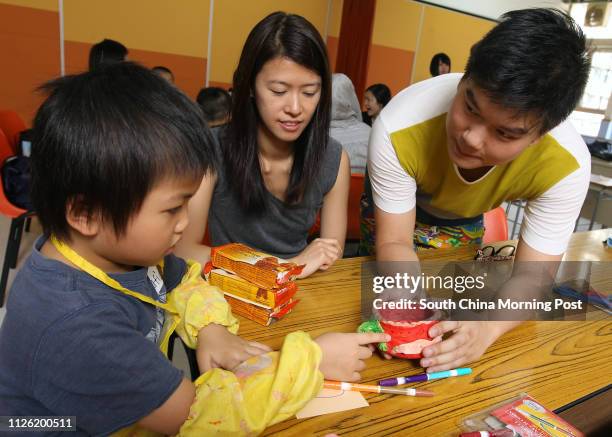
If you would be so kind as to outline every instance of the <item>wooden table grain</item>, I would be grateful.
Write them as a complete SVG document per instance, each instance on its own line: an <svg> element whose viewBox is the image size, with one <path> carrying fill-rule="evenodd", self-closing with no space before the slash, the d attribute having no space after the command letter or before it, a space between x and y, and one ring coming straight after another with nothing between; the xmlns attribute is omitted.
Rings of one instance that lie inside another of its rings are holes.
<svg viewBox="0 0 612 437"><path fill-rule="evenodd" d="M369 407L301 420L291 419L268 428L264 435L325 435L329 433L356 436L454 436L461 432L459 424L463 418L523 392L528 393L550 409L556 409L612 383L612 319L601 311L591 313L588 321L556 322L527 322L499 338L479 360L472 364L473 373L469 376L430 381L413 386L434 391L437 395L429 399L379 394L364 394L369 403ZM275 348L279 348L285 335L296 330L303 330L315 337L325 332L354 332L361 321L360 310L360 265L369 258L351 258L338 261L329 271L317 273L307 279L299 281L299 297L301 301L290 315L270 327L263 327L241 317L240 335L246 338L264 342ZM604 247L602 242L612 231L606 229L574 234L564 260L612 261L612 249ZM423 372L416 361L400 360L385 360L376 355L367 361L368 368L362 373L363 383L375 383L380 379ZM475 249L458 249L419 255L421 259L465 260L473 258Z"/></svg>

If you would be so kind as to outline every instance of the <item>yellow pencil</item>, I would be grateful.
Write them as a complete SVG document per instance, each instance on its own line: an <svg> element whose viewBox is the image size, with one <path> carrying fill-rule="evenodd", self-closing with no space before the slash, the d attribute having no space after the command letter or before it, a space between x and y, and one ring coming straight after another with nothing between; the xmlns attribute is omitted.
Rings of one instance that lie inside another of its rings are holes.
<svg viewBox="0 0 612 437"><path fill-rule="evenodd" d="M324 381L324 388L335 389L349 391L357 391L381 393L406 395L410 396L427 397L434 396L434 393L430 391L411 388L393 388L373 385L357 384L335 381L326 381Z"/></svg>

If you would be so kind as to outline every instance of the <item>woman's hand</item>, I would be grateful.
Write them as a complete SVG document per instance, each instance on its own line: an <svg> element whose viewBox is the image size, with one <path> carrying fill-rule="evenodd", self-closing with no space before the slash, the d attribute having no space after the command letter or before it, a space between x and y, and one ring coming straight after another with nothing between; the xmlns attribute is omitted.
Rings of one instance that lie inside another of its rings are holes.
<svg viewBox="0 0 612 437"><path fill-rule="evenodd" d="M304 270L297 278L304 278L309 276L318 270L327 270L337 259L342 257L342 247L336 239L326 238L317 238L310 243L300 254L291 260L298 264L305 264Z"/></svg>

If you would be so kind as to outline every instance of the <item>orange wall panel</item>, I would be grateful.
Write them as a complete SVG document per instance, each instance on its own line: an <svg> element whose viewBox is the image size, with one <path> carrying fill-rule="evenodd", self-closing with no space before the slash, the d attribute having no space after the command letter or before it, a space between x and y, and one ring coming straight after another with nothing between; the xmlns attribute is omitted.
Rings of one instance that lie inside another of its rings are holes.
<svg viewBox="0 0 612 437"><path fill-rule="evenodd" d="M205 86L206 64L206 58L147 51L135 49L131 51L131 58L151 68L157 65L163 65L169 67L174 73L176 85L184 92L193 99L195 99L199 90Z"/></svg>
<svg viewBox="0 0 612 437"><path fill-rule="evenodd" d="M418 38L419 24L423 6L420 4L403 0L381 0L376 2L376 8L372 33L372 44L412 51L416 49Z"/></svg>
<svg viewBox="0 0 612 437"><path fill-rule="evenodd" d="M140 63L149 68L158 65L162 65L171 69L175 77L176 85L189 96L194 99L201 88L205 85L206 59L202 58L129 48L129 59ZM71 41L65 41L66 74L71 74L86 71L88 67L88 57L91 44Z"/></svg>
<svg viewBox="0 0 612 437"><path fill-rule="evenodd" d="M5 109L12 109L19 113L26 125L30 125L35 112L42 101L42 96L34 92L39 85L59 75L60 71L59 18L57 12L46 10L4 4L0 4L0 44L4 61L0 78L0 108Z"/></svg>
<svg viewBox="0 0 612 437"><path fill-rule="evenodd" d="M64 41L65 63L65 72L67 75L72 74L77 74L88 70L88 63L89 51L91 47L91 44L69 41Z"/></svg>
<svg viewBox="0 0 612 437"><path fill-rule="evenodd" d="M310 21L319 32L325 41L324 33L328 10L328 0L259 0L255 1L233 0L215 1L213 19L210 81L227 83L232 81L233 73L238 64L243 45L251 29L261 20L271 13L278 11L283 11L300 15Z"/></svg>
<svg viewBox="0 0 612 437"><path fill-rule="evenodd" d="M209 87L217 87L222 88L228 90L231 88L232 88L232 83L226 82L209 81Z"/></svg>
<svg viewBox="0 0 612 437"><path fill-rule="evenodd" d="M328 21L327 28L327 36L339 37L340 33L341 22L343 5L343 0L331 0L331 7L329 11ZM325 34L321 36L325 38Z"/></svg>
<svg viewBox="0 0 612 437"><path fill-rule="evenodd" d="M432 56L439 52L445 52L451 59L451 72L463 72L468 59L471 46L482 38L496 23L492 21L433 6L425 6L424 11L424 17L422 31L419 41L420 41L415 62L415 71L414 82L430 78L429 66Z"/></svg>
<svg viewBox="0 0 612 437"><path fill-rule="evenodd" d="M207 57L209 6L209 0L182 0L178 1L158 0L64 0L64 24L66 40L88 43L96 43L105 38L115 39L128 47L155 52L170 53L196 57Z"/></svg>
<svg viewBox="0 0 612 437"><path fill-rule="evenodd" d="M59 4L58 0L0 0L0 4L8 4L16 6L27 7L38 9L42 10L53 11L57 12L59 8Z"/></svg>
<svg viewBox="0 0 612 437"><path fill-rule="evenodd" d="M369 55L367 81L366 88L375 83L384 83L390 88L392 96L409 85L412 69L414 57L414 52L380 45L371 45Z"/></svg>

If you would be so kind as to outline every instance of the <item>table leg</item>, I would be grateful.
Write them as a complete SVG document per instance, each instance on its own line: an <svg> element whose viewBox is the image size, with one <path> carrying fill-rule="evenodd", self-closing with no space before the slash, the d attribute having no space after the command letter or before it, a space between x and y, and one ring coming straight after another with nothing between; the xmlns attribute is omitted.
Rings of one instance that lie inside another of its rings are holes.
<svg viewBox="0 0 612 437"><path fill-rule="evenodd" d="M573 232L576 232L578 229L578 227L580 219L580 212L576 220L574 230Z"/></svg>
<svg viewBox="0 0 612 437"><path fill-rule="evenodd" d="M589 226L589 230L592 230L593 226L596 216L598 208L602 195L604 192L603 190L599 190L597 194L590 223Z"/></svg>
<svg viewBox="0 0 612 437"><path fill-rule="evenodd" d="M512 232L510 238L510 239L514 239L515 232L518 221L520 215L520 211L523 206L523 201L521 200L518 201L517 210L514 223L512 228Z"/></svg>

